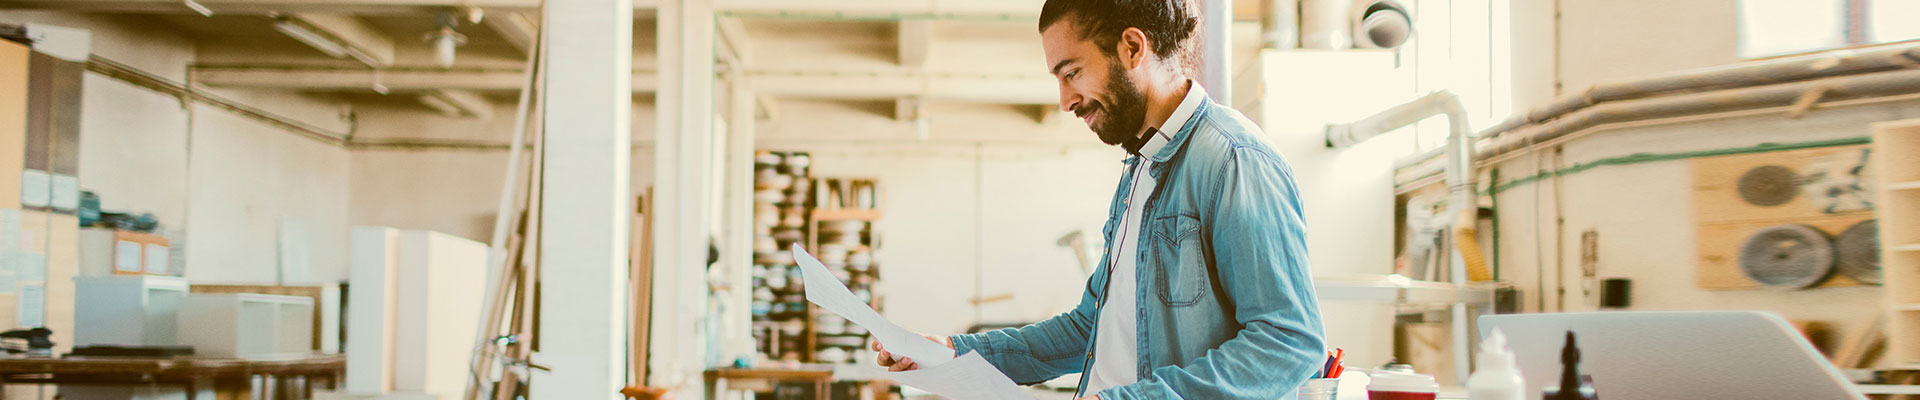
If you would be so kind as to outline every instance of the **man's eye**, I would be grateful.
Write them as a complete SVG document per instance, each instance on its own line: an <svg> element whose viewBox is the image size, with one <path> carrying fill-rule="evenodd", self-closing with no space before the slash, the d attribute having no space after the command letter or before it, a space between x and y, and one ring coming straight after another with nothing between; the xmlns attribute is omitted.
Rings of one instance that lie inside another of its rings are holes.
<svg viewBox="0 0 1920 400"><path fill-rule="evenodd" d="M1074 71L1066 74L1065 77L1067 79L1072 79L1076 77L1078 73L1078 71Z"/></svg>

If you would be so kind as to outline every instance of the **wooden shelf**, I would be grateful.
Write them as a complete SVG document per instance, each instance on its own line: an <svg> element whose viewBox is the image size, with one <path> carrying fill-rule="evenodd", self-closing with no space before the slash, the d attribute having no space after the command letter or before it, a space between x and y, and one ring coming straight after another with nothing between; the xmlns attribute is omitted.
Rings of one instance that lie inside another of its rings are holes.
<svg viewBox="0 0 1920 400"><path fill-rule="evenodd" d="M1897 246L1890 248L1890 250L1901 252L1920 252L1920 244L1909 244L1905 245Z"/></svg>
<svg viewBox="0 0 1920 400"><path fill-rule="evenodd" d="M815 209L812 214L814 221L839 221L846 220L877 221L881 216L881 211L874 209Z"/></svg>

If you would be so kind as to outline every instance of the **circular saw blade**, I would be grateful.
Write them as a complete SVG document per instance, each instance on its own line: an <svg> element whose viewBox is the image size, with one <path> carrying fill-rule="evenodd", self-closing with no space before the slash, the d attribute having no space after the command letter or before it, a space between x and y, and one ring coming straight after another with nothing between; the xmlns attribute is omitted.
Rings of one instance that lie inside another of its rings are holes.
<svg viewBox="0 0 1920 400"><path fill-rule="evenodd" d="M1768 207L1785 204L1797 197L1800 191L1799 176L1793 169L1775 165L1768 165L1755 168L1746 172L1738 179L1737 190L1742 200L1754 205Z"/></svg>
<svg viewBox="0 0 1920 400"><path fill-rule="evenodd" d="M1831 239L1824 232L1806 225L1790 224L1766 228L1749 237L1742 246L1739 256L1739 268L1747 277L1768 287L1788 289L1810 288L1823 282L1834 272L1835 254Z"/></svg>
<svg viewBox="0 0 1920 400"><path fill-rule="evenodd" d="M1865 284L1878 285L1882 283L1882 275L1879 243L1877 233L1877 224L1875 220L1867 220L1855 224L1841 232L1834 241L1837 254L1836 267L1838 273Z"/></svg>

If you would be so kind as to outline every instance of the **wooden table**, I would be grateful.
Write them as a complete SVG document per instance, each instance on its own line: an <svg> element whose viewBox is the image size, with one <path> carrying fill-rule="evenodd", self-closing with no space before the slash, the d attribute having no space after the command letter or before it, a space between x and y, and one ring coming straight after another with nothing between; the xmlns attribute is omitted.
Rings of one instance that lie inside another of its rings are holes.
<svg viewBox="0 0 1920 400"><path fill-rule="evenodd" d="M704 374L708 399L720 399L729 389L730 381L743 381L746 387L756 389L760 388L771 389L781 382L808 382L813 384L816 399L828 399L829 388L834 379L832 367L824 366L802 366L797 368L762 368L756 369L724 368L707 370Z"/></svg>
<svg viewBox="0 0 1920 400"><path fill-rule="evenodd" d="M311 397L314 381L325 381L328 388L336 388L345 368L344 357L339 355L317 355L305 358L264 360L196 358L133 358L73 357L46 359L24 358L0 358L0 387L9 384L75 384L98 385L176 385L185 387L187 399L194 399L200 387L212 387L220 399L235 398L251 398L253 380L257 376L278 389L267 398L302 399ZM0 389L0 400L5 398L5 391ZM298 381L296 389L289 379Z"/></svg>

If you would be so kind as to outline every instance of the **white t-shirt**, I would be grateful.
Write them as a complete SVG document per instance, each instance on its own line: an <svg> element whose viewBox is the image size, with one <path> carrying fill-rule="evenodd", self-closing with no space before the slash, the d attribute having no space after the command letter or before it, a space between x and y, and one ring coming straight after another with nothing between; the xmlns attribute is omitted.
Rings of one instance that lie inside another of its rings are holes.
<svg viewBox="0 0 1920 400"><path fill-rule="evenodd" d="M1145 204L1156 186L1156 181L1148 172L1154 163L1149 158L1163 148L1176 132L1186 124L1206 96L1205 92L1197 83L1189 82L1190 90L1175 111L1157 128L1158 132L1141 147L1138 155L1128 155L1142 158L1131 167L1133 185L1122 200L1127 206L1121 225L1115 228L1113 243L1108 253L1109 273L1105 303L1099 310L1095 339L1094 362L1086 372L1089 376L1087 386L1081 391L1088 394L1136 382L1138 377L1137 276L1138 245L1144 238L1142 221Z"/></svg>

